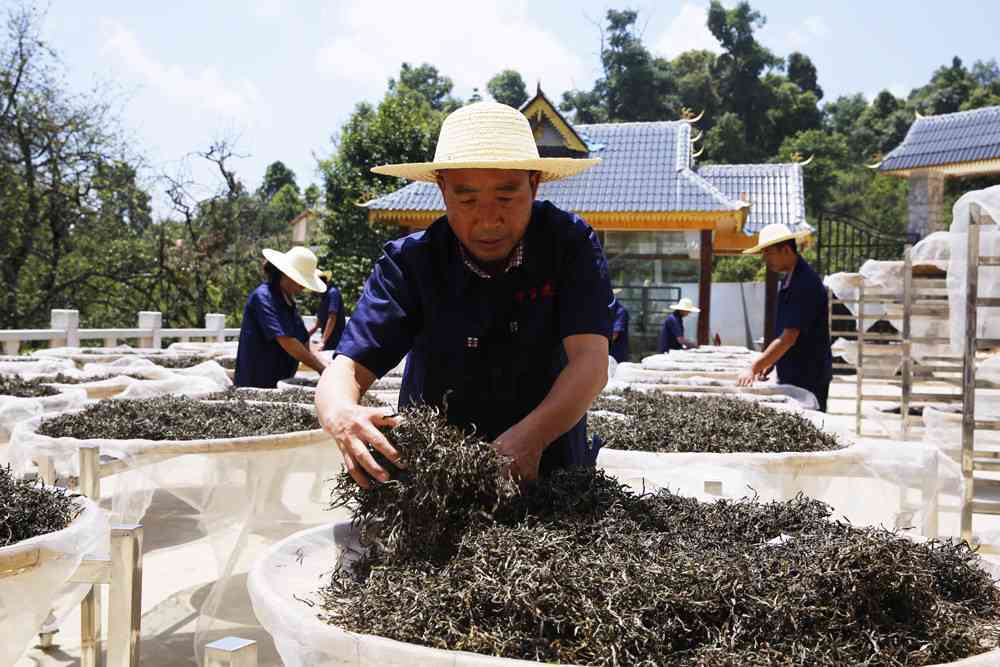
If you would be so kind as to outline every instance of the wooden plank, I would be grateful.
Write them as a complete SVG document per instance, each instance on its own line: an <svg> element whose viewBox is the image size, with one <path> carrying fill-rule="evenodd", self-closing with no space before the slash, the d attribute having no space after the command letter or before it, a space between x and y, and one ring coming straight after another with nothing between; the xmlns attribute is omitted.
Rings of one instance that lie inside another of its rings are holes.
<svg viewBox="0 0 1000 667"><path fill-rule="evenodd" d="M702 230L700 237L700 256L701 262L699 280L699 307L701 311L698 318L697 339L700 346L708 345L710 341L711 303L711 296L713 261L713 243L712 230Z"/></svg>
<svg viewBox="0 0 1000 667"><path fill-rule="evenodd" d="M764 337L764 345L765 349L775 339L776 313L778 286L779 277L777 273L768 270L766 271L765 292Z"/></svg>

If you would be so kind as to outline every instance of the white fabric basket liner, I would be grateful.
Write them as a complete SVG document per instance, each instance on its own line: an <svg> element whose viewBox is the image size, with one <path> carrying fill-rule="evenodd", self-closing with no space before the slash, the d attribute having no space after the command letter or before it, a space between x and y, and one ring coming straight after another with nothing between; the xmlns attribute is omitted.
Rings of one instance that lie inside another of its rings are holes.
<svg viewBox="0 0 1000 667"><path fill-rule="evenodd" d="M317 609L300 601L318 602L317 590L341 558L350 559L357 548L355 532L349 522L340 522L297 533L274 545L252 567L247 583L256 616L271 635L285 667L405 665L428 665L438 667L487 667L538 664L533 662L425 647L370 635L352 633L317 619ZM955 662L947 663L947 667L994 667L1000 663L1000 649ZM1000 577L1000 569L985 560L981 566L995 577Z"/></svg>
<svg viewBox="0 0 1000 667"><path fill-rule="evenodd" d="M116 347L62 347L41 349L32 352L32 356L47 358L56 358L69 359L77 363L96 362L111 362L123 357L129 357L159 355L166 355L167 351L157 348L135 348L128 346L118 346Z"/></svg>
<svg viewBox="0 0 1000 667"><path fill-rule="evenodd" d="M60 389L58 394L50 396L38 397L17 397L0 395L0 444L7 442L16 424L36 416L55 413L79 408L88 402L88 396L85 389L67 386Z"/></svg>
<svg viewBox="0 0 1000 667"><path fill-rule="evenodd" d="M81 513L66 529L26 540L0 549L0 626L4 638L0 642L0 665L12 665L25 650L33 637L40 629L53 609L64 606L59 597L70 597L72 602L78 600L78 586L67 584L86 555L108 553L110 537L110 524L107 514L87 498L79 497L76 501L84 507ZM11 564L38 549L38 563L25 569L5 572L5 563Z"/></svg>

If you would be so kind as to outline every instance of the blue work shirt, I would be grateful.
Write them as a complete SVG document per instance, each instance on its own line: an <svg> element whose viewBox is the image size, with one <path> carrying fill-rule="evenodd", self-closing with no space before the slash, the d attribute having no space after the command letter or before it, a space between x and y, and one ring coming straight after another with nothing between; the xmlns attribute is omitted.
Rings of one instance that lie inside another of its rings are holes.
<svg viewBox="0 0 1000 667"><path fill-rule="evenodd" d="M339 289L331 283L321 299L317 315L317 321L321 335L325 330L328 318L331 314L335 314L336 320L330 337L324 345L323 350L335 350L342 336L345 325L345 317L342 297Z"/></svg>
<svg viewBox="0 0 1000 667"><path fill-rule="evenodd" d="M827 291L818 275L800 255L789 281L784 281L778 293L775 333L779 337L786 328L799 329L799 335L796 342L776 363L778 381L783 384L792 384L822 395L820 403L825 403L825 392L832 378L832 356L828 325L828 302Z"/></svg>
<svg viewBox="0 0 1000 667"><path fill-rule="evenodd" d="M523 242L524 256L520 265L492 278L482 278L466 266L458 240L444 216L425 230L389 243L375 267L337 349L381 378L408 353L399 400L400 408L420 402L445 407L449 421L466 428L474 426L483 439L492 440L525 417L543 401L567 362L562 340L577 334L594 334L609 337L611 326L609 304L612 298L606 260L595 232L578 216L562 211L549 202L535 202ZM573 465L594 465L596 451L587 446L585 417L543 451L540 474Z"/></svg>
<svg viewBox="0 0 1000 667"><path fill-rule="evenodd" d="M280 336L290 336L307 345L307 331L294 303L288 303L278 285L265 282L260 285L250 294L244 309L236 361L235 385L242 387L274 388L279 381L295 375L299 362L285 351L276 339Z"/></svg>
<svg viewBox="0 0 1000 667"><path fill-rule="evenodd" d="M629 355L629 324L630 316L628 311L616 297L611 305L611 311L613 320L612 329L612 337L618 333L617 339L613 339L610 344L609 353L616 361L621 362L628 361Z"/></svg>
<svg viewBox="0 0 1000 667"><path fill-rule="evenodd" d="M673 311L665 320L660 333L659 342L659 353L665 353L671 350L680 350L684 348L679 339L684 338L684 327L683 320L678 311Z"/></svg>

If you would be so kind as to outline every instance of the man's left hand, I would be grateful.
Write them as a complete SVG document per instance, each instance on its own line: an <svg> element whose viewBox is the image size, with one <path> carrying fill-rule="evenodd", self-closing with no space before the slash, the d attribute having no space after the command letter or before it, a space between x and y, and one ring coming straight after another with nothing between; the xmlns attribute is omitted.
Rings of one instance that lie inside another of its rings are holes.
<svg viewBox="0 0 1000 667"><path fill-rule="evenodd" d="M516 480L531 481L537 479L541 456L546 444L537 438L533 438L528 434L521 433L516 424L499 436L492 444L498 452L512 459L511 471Z"/></svg>

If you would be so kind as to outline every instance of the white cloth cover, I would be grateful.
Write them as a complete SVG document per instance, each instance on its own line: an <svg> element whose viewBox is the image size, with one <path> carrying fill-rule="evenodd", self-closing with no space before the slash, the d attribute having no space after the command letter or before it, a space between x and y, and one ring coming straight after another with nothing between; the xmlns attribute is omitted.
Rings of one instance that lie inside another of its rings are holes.
<svg viewBox="0 0 1000 667"><path fill-rule="evenodd" d="M44 397L26 398L0 395L0 444L8 442L14 427L17 423L39 415L55 413L78 408L86 403L88 399L86 389L66 387L61 389L59 394Z"/></svg>
<svg viewBox="0 0 1000 667"><path fill-rule="evenodd" d="M4 560L37 549L41 551L38 565L15 574L0 575L0 628L2 632L0 643L0 665L12 665L26 649L32 638L42 627L52 608L59 605L58 596L64 592L75 593L76 586L65 586L87 554L107 553L110 539L110 524L107 514L91 501L81 497L77 500L83 508L82 512L66 529L17 543L0 549L0 569Z"/></svg>
<svg viewBox="0 0 1000 667"><path fill-rule="evenodd" d="M20 357L0 357L0 374L24 376L25 374L46 375L51 375L75 369L75 364L71 359L63 358L45 358L29 356Z"/></svg>
<svg viewBox="0 0 1000 667"><path fill-rule="evenodd" d="M321 430L261 437L188 441L168 441L53 438L36 433L43 417L34 417L15 426L8 452L15 475L29 471L37 457L49 456L58 475L78 475L78 451L81 444L98 446L103 465L115 465L118 472L102 480L102 495L110 500L112 520L116 523L141 523L155 493L166 492L181 499L196 511L198 537L207 537L216 558L216 583L201 607L195 637L195 654L200 656L205 643L226 635L223 630L216 634L218 611L224 600L231 603L233 594L245 597L245 588L238 574L247 571L246 547L250 542L267 544L303 528L329 521L327 483L342 467L342 457L327 434ZM156 541L155 526L146 526L146 542Z"/></svg>
<svg viewBox="0 0 1000 667"><path fill-rule="evenodd" d="M951 250L947 280L950 313L952 349L959 354L964 348L966 313L968 227L970 219L970 208L973 203L978 204L992 219L996 225L1000 225L1000 185L967 193L954 204L952 224L950 228ZM996 308L980 307L978 311L977 338L1000 338L1000 317ZM1000 267L980 267L978 275L978 297L1000 297ZM1000 257L1000 228L993 226L980 228L980 256Z"/></svg>
<svg viewBox="0 0 1000 667"><path fill-rule="evenodd" d="M316 609L301 601L318 602L317 590L325 577L341 558L348 559L357 548L356 535L348 521L314 528L294 535L274 545L252 567L247 583L256 616L271 635L285 667L326 667L330 665L365 667L380 665L417 665L439 667L493 667L536 664L531 662L419 646L379 637L348 632L318 620ZM946 667L994 667L1000 663L1000 649L950 664ZM981 566L995 577L1000 576L1000 568L984 560Z"/></svg>

